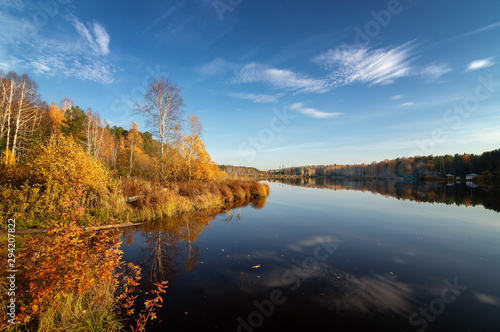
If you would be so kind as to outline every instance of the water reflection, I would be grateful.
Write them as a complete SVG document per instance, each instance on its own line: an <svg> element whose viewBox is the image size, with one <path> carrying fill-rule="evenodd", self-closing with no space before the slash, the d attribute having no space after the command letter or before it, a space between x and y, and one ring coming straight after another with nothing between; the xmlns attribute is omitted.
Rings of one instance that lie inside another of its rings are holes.
<svg viewBox="0 0 500 332"><path fill-rule="evenodd" d="M257 200L242 200L226 206L224 210L207 211L193 215L188 214L171 218L151 224L143 225L139 228L132 228L124 230L122 236L128 247L137 242L141 253L140 258L136 261L142 269L143 273L142 290L147 291L153 289L156 282L168 281L169 285L173 285L179 273L192 271L199 262L199 248L194 244L202 232L219 214L226 212L232 216L233 209L245 207L249 205L257 209L264 208L267 199L264 197ZM226 218L226 222L231 222L233 218ZM241 218L238 211L238 220Z"/></svg>
<svg viewBox="0 0 500 332"><path fill-rule="evenodd" d="M342 313L374 314L387 312L391 312L403 316L407 316L415 302L416 291L412 286L402 281L398 280L396 276L375 274L363 276L358 276L348 273L342 273L336 283L331 285L331 293L325 296L315 295L314 300L331 311Z"/></svg>
<svg viewBox="0 0 500 332"><path fill-rule="evenodd" d="M269 180L272 182L279 182L289 185L316 188L335 190L354 190L366 192L367 191L388 197L392 197L403 200L409 200L419 202L452 204L459 205L472 206L481 205L488 209L500 212L500 187L493 185L486 185L480 186L472 182L460 183L437 183L410 182L391 180L349 179L344 178L340 179L318 178L284 178L277 180Z"/></svg>
<svg viewBox="0 0 500 332"><path fill-rule="evenodd" d="M472 203L488 206L492 202L480 200L489 195L488 188L473 188L435 184L417 184L382 181L339 181L332 183L323 179L289 184L333 189L339 192L271 184L271 199L245 203L231 212L179 217L156 225L128 230L123 234L125 257L144 267L143 292L149 292L152 282L168 280L169 284L163 307L148 331L200 331L251 331L239 325L258 309L255 303L267 303L274 289L281 291L286 301L275 306L273 314L265 317L258 328L248 325L255 331L310 330L417 331L409 321L411 315L440 297L445 286L442 281L458 279L460 283L468 287L456 301L446 305L445 313L429 324L429 330L443 331L472 330L480 323L484 331L495 330L497 316L489 314L500 306L500 297L496 278L500 264L498 213L490 211L453 206L422 204L385 199L357 191L367 191L404 200L463 205L469 198ZM337 247L328 255L317 250L329 243L335 243Z"/></svg>

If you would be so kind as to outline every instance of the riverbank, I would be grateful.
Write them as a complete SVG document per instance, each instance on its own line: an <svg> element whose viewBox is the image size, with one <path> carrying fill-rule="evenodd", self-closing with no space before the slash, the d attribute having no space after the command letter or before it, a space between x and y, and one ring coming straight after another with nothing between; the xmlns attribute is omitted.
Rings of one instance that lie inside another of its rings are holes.
<svg viewBox="0 0 500 332"><path fill-rule="evenodd" d="M77 187L72 190L62 191L50 186L45 188L37 186L22 185L18 188L11 186L2 187L0 194L2 201L2 211L4 215L16 220L17 229L48 228L67 225L77 218L79 226L95 226L113 224L147 222L189 213L222 211L234 204L243 203L248 200L263 200L269 195L269 186L255 181L241 180L231 180L216 182L202 182L198 181L184 182L170 182L156 183L134 178L126 178L113 181L113 185L105 190L101 188L101 193L89 192ZM7 218L2 219L2 229L7 229Z"/></svg>
<svg viewBox="0 0 500 332"><path fill-rule="evenodd" d="M168 217L201 212L211 213L242 205L246 202L265 200L269 194L269 185L260 182L247 180L228 180L217 182L202 182L198 181L184 182L170 182L154 184L138 179L128 179L123 181L122 188L125 197L135 197L130 204L132 212L128 219L129 222L148 222Z"/></svg>

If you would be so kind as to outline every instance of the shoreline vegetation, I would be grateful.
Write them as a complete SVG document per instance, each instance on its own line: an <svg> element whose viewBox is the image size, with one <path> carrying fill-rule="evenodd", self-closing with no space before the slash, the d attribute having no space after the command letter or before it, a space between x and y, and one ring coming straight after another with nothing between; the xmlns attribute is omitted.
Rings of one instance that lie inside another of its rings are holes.
<svg viewBox="0 0 500 332"><path fill-rule="evenodd" d="M40 191L38 186L23 185L19 190L10 187L10 203L27 196L31 199L13 206L27 206L24 214L15 215L16 221L24 222L24 226L45 226L45 234L24 234L22 229L16 230L16 265L22 268L16 276L17 288L15 325L8 322L8 316L2 315L0 322L0 330L13 331L20 327L26 331L146 331L147 323L155 318L155 310L160 307L168 286L166 281L158 280L151 287L144 303L137 303L138 294L137 289L142 279L141 268L123 260L119 226L136 226L128 221L140 221L144 227L173 227L196 219L203 228L220 213L251 204L255 208L263 207L269 194L269 185L255 181L241 180L221 180L217 182L203 182L199 181L154 183L135 178L116 179L117 192L110 190L97 200L90 200L87 192L78 187L68 192L52 192L49 186ZM63 204L50 212L35 202L55 200L54 194L70 197L70 201L62 200ZM1 311L7 312L8 280L2 277L0 284ZM133 202L127 203L126 198L130 195L138 196ZM105 219L118 214L124 215L124 219ZM1 256L7 261L7 253L4 249ZM105 224L107 220L118 224L111 226ZM31 208L43 210L31 213ZM6 249L6 235L2 241Z"/></svg>
<svg viewBox="0 0 500 332"><path fill-rule="evenodd" d="M194 113L184 118L181 90L166 78L156 78L149 84L141 103L135 102L134 113L143 117L150 132L139 132L137 123L132 122L129 129L108 125L91 108L85 111L68 98L48 104L39 96L37 84L28 76L10 72L6 74L0 71L0 192L1 230L8 230L8 236L1 236L2 249L0 255L5 262L12 259L18 272L9 280L3 270L0 285L0 310L5 313L0 318L0 331L145 331L149 321L153 320L168 286L165 280L157 280L139 299L136 290L142 277L140 267L124 261L121 249L121 232L114 227L110 229L104 225L143 223L145 227L175 227L190 220L204 220L203 227L219 213L250 204L256 208L264 207L270 186L255 181L231 180L211 159L201 139L203 131L202 123ZM22 230L41 229L47 230L44 234L23 234Z"/></svg>

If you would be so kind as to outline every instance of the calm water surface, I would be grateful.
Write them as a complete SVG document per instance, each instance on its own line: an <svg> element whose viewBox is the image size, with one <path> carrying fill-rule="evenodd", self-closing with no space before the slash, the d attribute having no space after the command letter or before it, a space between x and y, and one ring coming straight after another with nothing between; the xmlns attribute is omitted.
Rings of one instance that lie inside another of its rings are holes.
<svg viewBox="0 0 500 332"><path fill-rule="evenodd" d="M147 292L155 281L168 280L169 284L164 303L150 331L467 331L500 331L500 215L497 208L498 198L491 189L471 188L464 184L423 186L388 183L323 183L303 187L270 182L271 192L265 205L249 206L212 218L183 219L170 226L126 230L123 235L124 259L141 265L143 269L143 291Z"/></svg>

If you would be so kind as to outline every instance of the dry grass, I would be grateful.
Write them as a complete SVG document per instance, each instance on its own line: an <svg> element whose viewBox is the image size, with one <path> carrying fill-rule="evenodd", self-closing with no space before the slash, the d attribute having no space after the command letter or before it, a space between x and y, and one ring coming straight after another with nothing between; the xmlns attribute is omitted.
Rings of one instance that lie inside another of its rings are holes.
<svg viewBox="0 0 500 332"><path fill-rule="evenodd" d="M188 213L199 211L205 211L222 210L229 205L242 205L256 199L268 197L269 193L269 185L253 181L233 180L218 182L203 182L199 181L183 182L175 182L153 183L146 181L132 178L122 180L120 187L125 197L139 196L141 198L131 204L134 208L131 214L131 219L143 222ZM256 206L262 206L265 200L261 200Z"/></svg>
<svg viewBox="0 0 500 332"><path fill-rule="evenodd" d="M105 287L106 301L97 302L93 300L95 296L102 296L103 290L98 290L94 293L90 291L83 294L77 294L71 293L65 295L59 303L52 308L42 313L38 328L38 332L70 331L68 330L79 331L122 331L123 325L115 314L114 293L111 287L102 286L96 283L96 287Z"/></svg>

